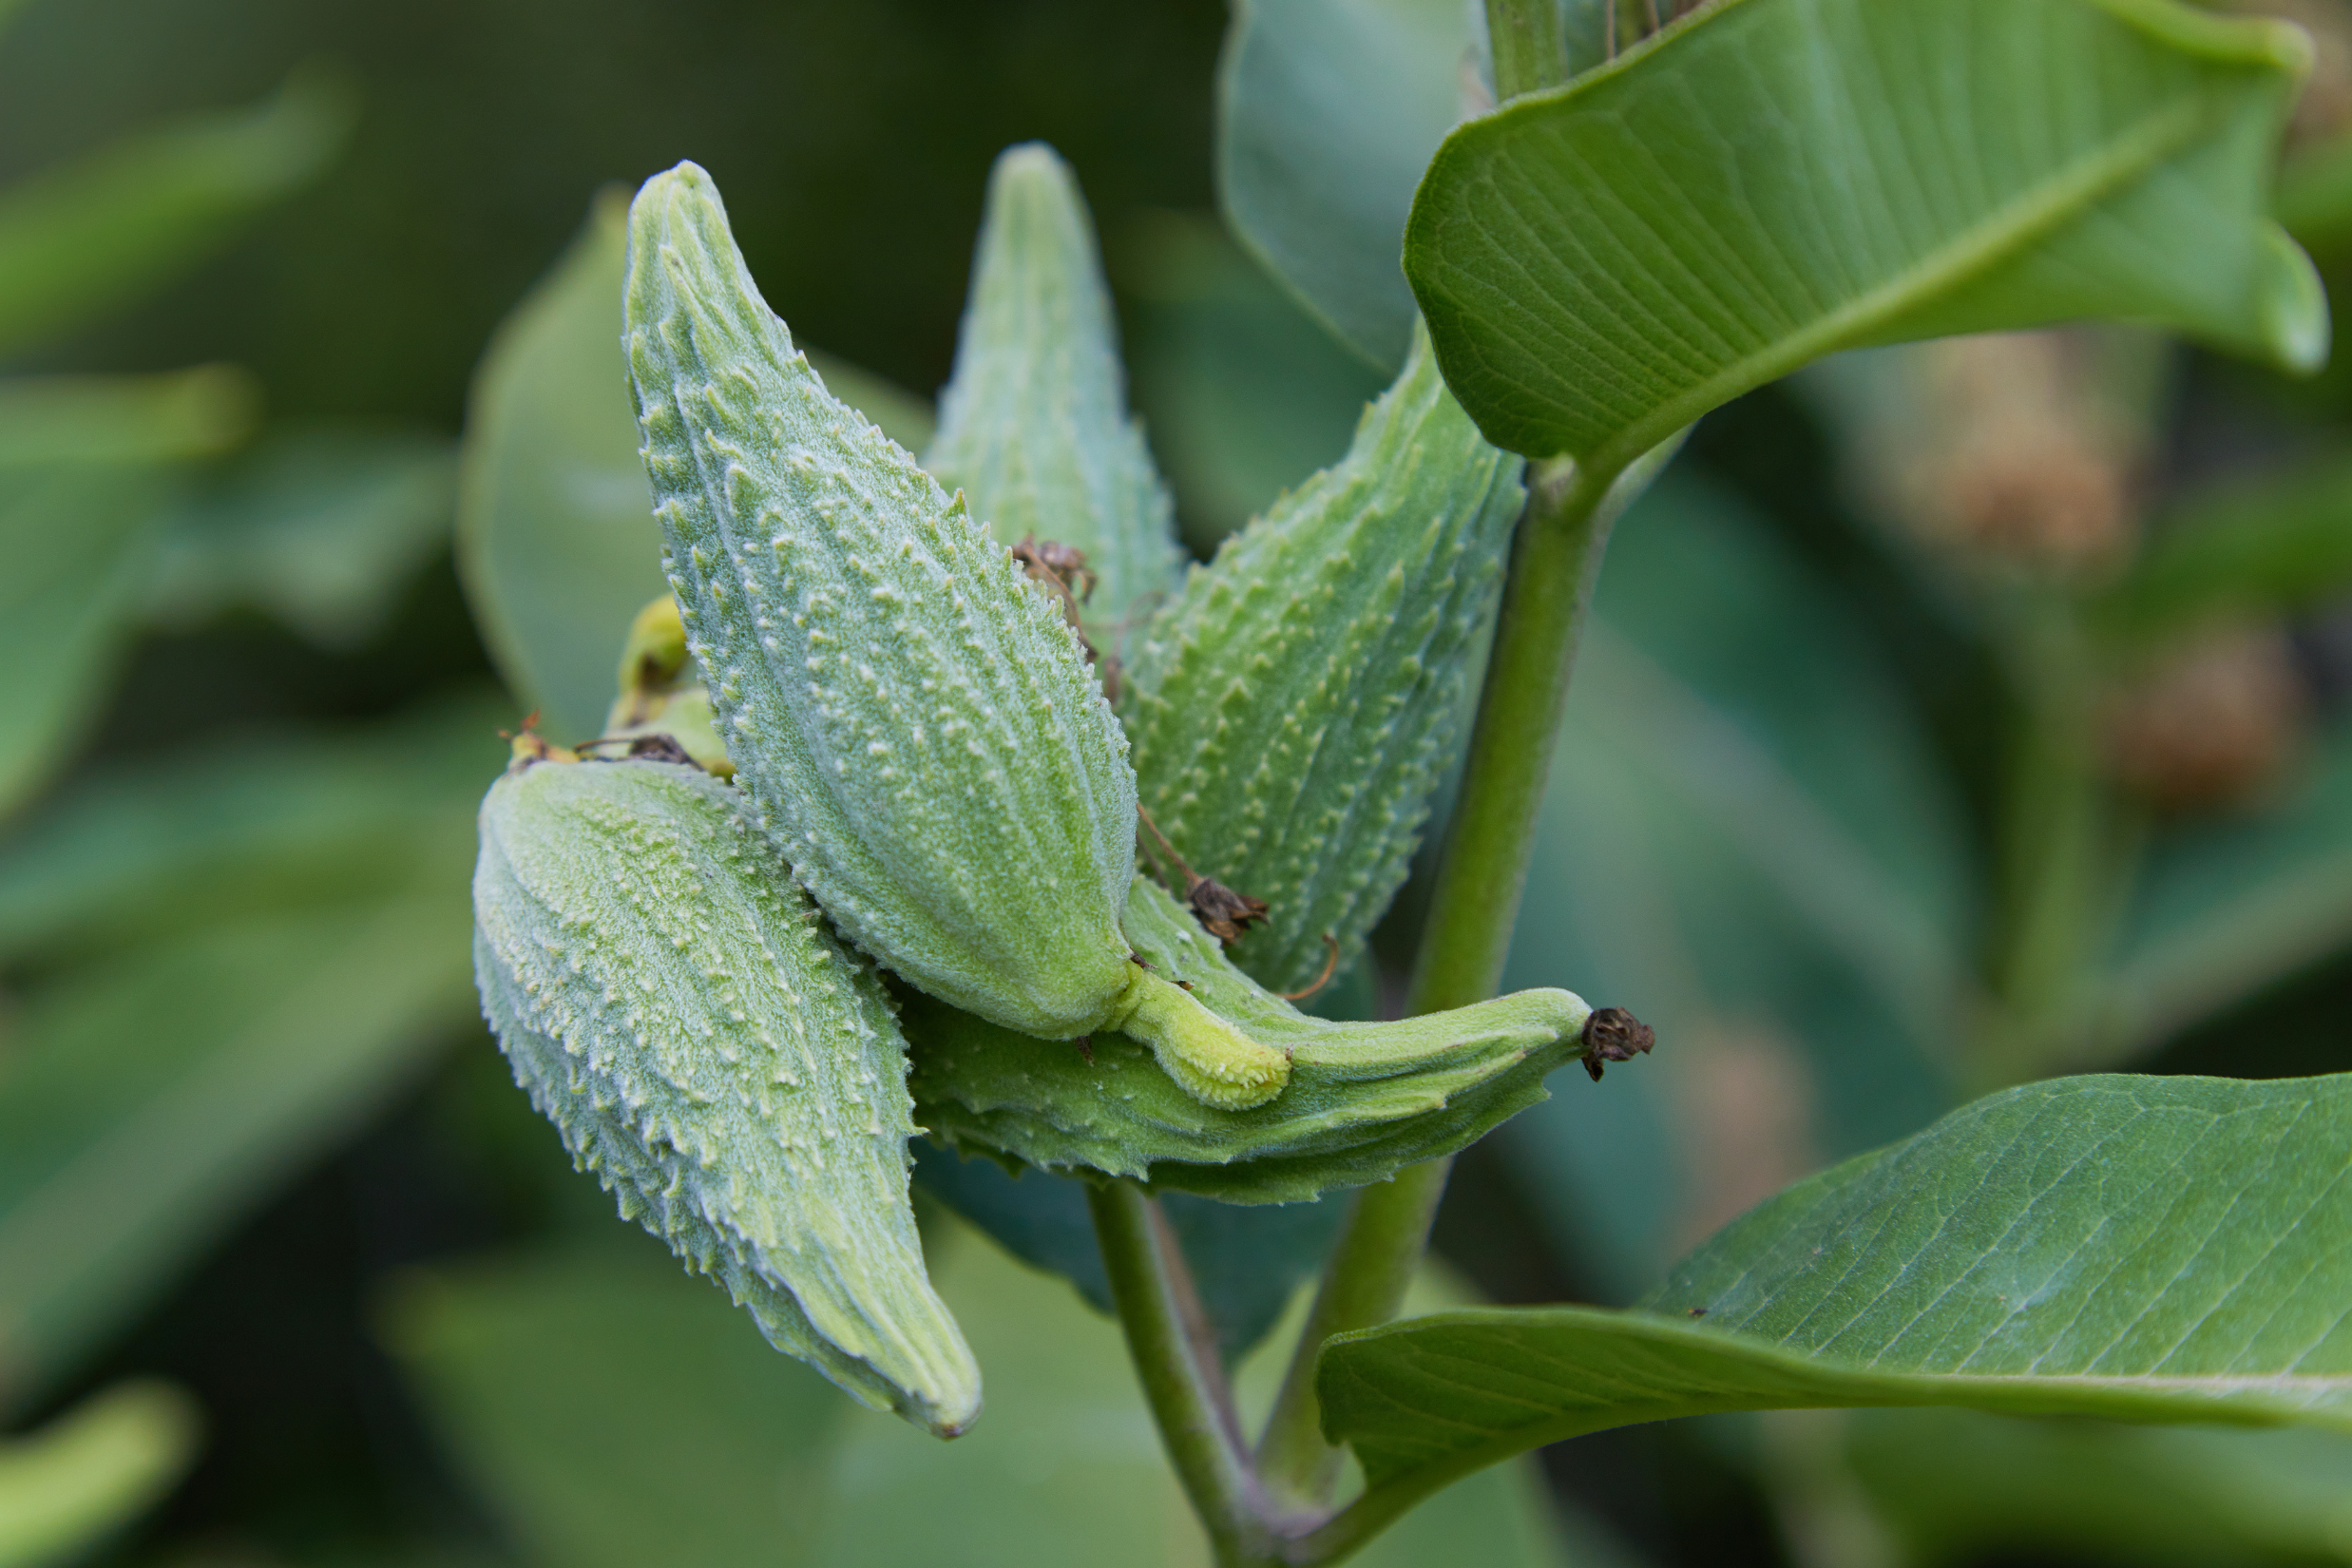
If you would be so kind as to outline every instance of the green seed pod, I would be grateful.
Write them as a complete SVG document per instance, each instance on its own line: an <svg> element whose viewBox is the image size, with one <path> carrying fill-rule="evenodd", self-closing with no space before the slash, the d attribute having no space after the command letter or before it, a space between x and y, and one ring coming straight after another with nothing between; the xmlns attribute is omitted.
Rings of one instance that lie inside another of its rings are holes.
<svg viewBox="0 0 2352 1568"><path fill-rule="evenodd" d="M1268 904L1267 922L1233 947L1234 962L1271 989L1298 990L1324 970L1331 936L1342 966L1351 963L1405 877L1437 783L1450 761L1481 635L1491 616L1513 526L1523 502L1520 460L1487 444L1446 389L1421 328L1398 381L1365 413L1345 459L1299 487L1226 545L1151 624L1128 667L1125 707L1142 805L1195 871Z"/></svg>
<svg viewBox="0 0 2352 1568"><path fill-rule="evenodd" d="M1191 1093L1217 1104L1255 1104L1280 1092L1289 1065L1280 1052L1251 1041L1130 960L1118 922L1134 871L1135 799L1123 737L1056 602L902 450L829 393L753 285L709 177L689 163L650 181L633 202L626 316L633 382L670 578L731 758L794 874L846 935L917 987L1023 1034L1061 1039L1131 1023Z"/></svg>
<svg viewBox="0 0 2352 1568"><path fill-rule="evenodd" d="M1005 150L992 172L953 377L941 396L939 431L924 458L924 467L949 489L961 488L972 510L1008 545L1030 536L1077 548L1093 579L1083 616L1099 646L1115 646L1131 605L1150 604L1176 588L1182 561L1173 533L1171 502L1126 407L1115 325L1086 208L1068 167L1042 143Z"/></svg>
<svg viewBox="0 0 2352 1568"><path fill-rule="evenodd" d="M1119 1035L1095 1035L1090 1059L1066 1044L1024 1039L925 999L908 998L902 1019L913 1062L911 1084L927 1130L964 1151L992 1154L1042 1168L1099 1171L1238 1203L1293 1202L1390 1177L1403 1166L1459 1151L1525 1106L1545 1099L1544 1076L1593 1048L1584 1038L1591 1009L1564 990L1533 990L1441 1014L1386 1023L1337 1023L1304 1015L1245 976L1163 888L1147 878L1137 879L1125 926L1145 959L1253 1037L1291 1051L1291 1082L1276 1101L1239 1113L1202 1108L1150 1069L1146 1049Z"/></svg>
<svg viewBox="0 0 2352 1568"><path fill-rule="evenodd" d="M636 617L620 663L618 697L608 713L601 740L630 741L666 737L707 773L722 778L733 777L733 765L716 733L711 704L689 657L681 620L674 595L664 594L646 604Z"/></svg>
<svg viewBox="0 0 2352 1568"><path fill-rule="evenodd" d="M928 1283L908 1199L907 1141L913 1133L901 1038L878 980L835 945L732 788L683 764L524 762L494 784L484 803L474 892L476 969L485 1008L521 1084L621 1206L694 1268L720 1279L777 1348L810 1363L858 1400L953 1437L980 1411L980 1375L956 1324Z"/></svg>

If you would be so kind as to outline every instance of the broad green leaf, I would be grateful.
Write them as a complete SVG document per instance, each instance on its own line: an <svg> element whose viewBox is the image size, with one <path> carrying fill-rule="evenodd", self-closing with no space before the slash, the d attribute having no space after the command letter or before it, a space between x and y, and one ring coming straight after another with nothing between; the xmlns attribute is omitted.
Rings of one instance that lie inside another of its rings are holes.
<svg viewBox="0 0 2352 1568"><path fill-rule="evenodd" d="M570 740L597 736L615 695L616 669L631 621L647 601L667 590L620 340L626 242L626 193L601 194L572 246L499 328L475 376L464 440L457 514L459 569L478 623L503 677L521 701L542 711L548 735ZM921 401L866 372L812 354L828 385L902 445L917 449L930 438L928 412Z"/></svg>
<svg viewBox="0 0 2352 1568"><path fill-rule="evenodd" d="M76 779L76 787L0 837L0 961L57 958L155 935L192 932L245 914L349 900L358 894L412 886L420 855L439 857L462 884L484 780L494 774L506 751L495 731L512 713L502 699L471 698L335 736L244 736L232 746L176 754L162 761L109 767Z"/></svg>
<svg viewBox="0 0 2352 1568"><path fill-rule="evenodd" d="M826 1472L830 1453L860 1414L817 1377L774 1353L723 1295L686 1276L655 1245L618 1235L607 1244L507 1261L431 1271L404 1281L386 1305L383 1334L405 1368L436 1432L530 1560L558 1568L720 1568L813 1562L810 1540L829 1504Z"/></svg>
<svg viewBox="0 0 2352 1568"><path fill-rule="evenodd" d="M1008 546L1030 535L1080 549L1095 579L1082 607L1089 631L1106 653L1123 644L1128 622L1178 587L1181 558L1173 531L1172 502L1129 413L1111 301L1100 273L1092 222L1072 172L1047 145L1031 143L1002 153L992 172L953 377L941 395L940 429L922 459L925 468L950 492L961 488L974 514Z"/></svg>
<svg viewBox="0 0 2352 1568"><path fill-rule="evenodd" d="M2093 1558L2146 1568L2161 1563L2196 1568L2239 1561L2352 1562L2352 1439L2327 1432L2129 1427L2088 1422L2032 1422L1954 1409L1855 1411L1845 1435L1847 1462L1878 1515L1920 1563L1960 1563L2023 1554Z"/></svg>
<svg viewBox="0 0 2352 1568"><path fill-rule="evenodd" d="M196 1455L201 1421L193 1400L175 1386L149 1381L117 1385L83 1402L35 1433L0 1442L0 1568L39 1568L81 1559L98 1543L146 1510L177 1482Z"/></svg>
<svg viewBox="0 0 2352 1568"><path fill-rule="evenodd" d="M379 631L414 577L448 541L454 500L455 454L450 442L421 431L322 428L276 432L164 523L146 613L167 626L191 626L234 605L251 605L270 612L317 645L333 649L354 648Z"/></svg>
<svg viewBox="0 0 2352 1568"><path fill-rule="evenodd" d="M2096 596L2088 610L2094 628L2119 642L2144 645L2194 633L2218 623L2266 621L2320 606L2352 589L2352 460L2335 457L2251 479L2225 483L2186 497L2152 520L2142 554L2118 580Z"/></svg>
<svg viewBox="0 0 2352 1568"><path fill-rule="evenodd" d="M1385 387L1384 377L1331 338L1245 254L1205 221L1162 213L1132 225L1113 252L1116 277L1136 322L1129 342L1134 394L1157 456L1175 488L1185 540L1204 557L1225 536L1272 505L1283 490L1342 456L1364 408Z"/></svg>
<svg viewBox="0 0 2352 1568"><path fill-rule="evenodd" d="M298 74L270 99L248 108L209 113L133 134L79 160L37 173L0 193L0 357L56 337L135 296L211 250L255 213L310 182L339 150L354 115L348 93L320 75Z"/></svg>
<svg viewBox="0 0 2352 1568"><path fill-rule="evenodd" d="M2189 825L2158 838L2143 865L2088 1029L2100 1044L2124 1052L2146 1048L2217 1013L2268 984L2342 950L2352 938L2352 730L2340 723L2324 736L2286 784L2284 797L2247 814Z"/></svg>
<svg viewBox="0 0 2352 1568"><path fill-rule="evenodd" d="M1915 1131L1949 1106L1943 1065L1965 981L1971 890L1959 813L1919 724L1848 602L1802 563L1737 498L1685 475L1667 475L1616 531L1548 785L1504 987L1571 982L1596 1002L1627 1006L1659 1031L1657 1056L1594 1087L1570 1077L1497 1137L1536 1214L1608 1301L1631 1300L1693 1238L1800 1174ZM1716 1083L1729 1078L1747 1085L1728 1112ZM1734 1152L1727 1114L1750 1142Z"/></svg>
<svg viewBox="0 0 2352 1568"><path fill-rule="evenodd" d="M2142 320L2302 371L2325 358L2327 312L2312 265L2266 214L2269 170L2283 116L2309 57L2304 37L2280 23L2210 17L2167 0L1719 0L1562 88L1526 96L1449 136L1416 198L1404 260L1452 386L1493 441L1535 456L1560 452L1613 470L1728 399L1839 348L2093 317Z"/></svg>
<svg viewBox="0 0 2352 1568"><path fill-rule="evenodd" d="M1377 367L1391 372L1404 361L1417 310L1397 260L1415 188L1441 141L1461 116L1473 8L1457 0L1242 0L1233 8L1218 72L1216 170L1220 204L1235 237L1332 333Z"/></svg>
<svg viewBox="0 0 2352 1568"><path fill-rule="evenodd" d="M78 968L24 999L0 1072L0 1404L18 1405L39 1395L162 1290L255 1200L377 1103L473 1013L461 841L453 863L419 856L418 892L353 906L241 920Z"/></svg>
<svg viewBox="0 0 2352 1568"><path fill-rule="evenodd" d="M1592 1430L1711 1411L1840 1405L1958 1405L2005 1413L2089 1415L2154 1423L2297 1424L2352 1432L2352 1076L2271 1081L2098 1077L2036 1082L1973 1103L1910 1139L1805 1180L1716 1234L1632 1311L1559 1307L1440 1314L1341 1338L1323 1352L1319 1383L1327 1431L1353 1445L1375 1487L1400 1501L1508 1454Z"/></svg>

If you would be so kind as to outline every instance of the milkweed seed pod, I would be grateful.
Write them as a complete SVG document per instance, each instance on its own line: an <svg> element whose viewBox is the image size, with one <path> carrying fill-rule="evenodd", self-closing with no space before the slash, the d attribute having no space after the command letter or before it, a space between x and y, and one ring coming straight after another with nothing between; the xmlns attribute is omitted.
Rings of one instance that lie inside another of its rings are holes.
<svg viewBox="0 0 2352 1568"><path fill-rule="evenodd" d="M1153 1071L1146 1049L1116 1034L1093 1037L1090 1061L1067 1044L1023 1039L922 998L908 998L902 1019L913 1063L912 1086L926 1128L963 1152L1000 1155L1038 1168L1095 1170L1239 1203L1291 1202L1386 1178L1405 1165L1457 1152L1545 1094L1545 1075L1596 1047L1585 1039L1591 1008L1565 990L1531 990L1448 1012L1385 1023L1339 1023L1307 1016L1249 980L1164 889L1138 876L1125 924L1139 952L1162 973L1186 982L1212 1009L1293 1054L1291 1085L1274 1102L1237 1114L1200 1107Z"/></svg>
<svg viewBox="0 0 2352 1568"><path fill-rule="evenodd" d="M1148 1041L1186 1091L1214 1104L1252 1105L1279 1094L1289 1064L1132 961L1118 924L1133 871L1136 797L1123 737L1055 600L905 452L829 394L749 278L709 177L690 163L649 181L633 204L625 311L633 383L668 572L731 758L794 874L839 928L880 962L926 992L1015 1031L1055 1039L1120 1027Z"/></svg>
<svg viewBox="0 0 2352 1568"><path fill-rule="evenodd" d="M1233 948L1233 961L1269 988L1296 991L1324 969L1331 936L1342 966L1351 963L1405 877L1437 783L1451 759L1481 637L1491 617L1513 526L1522 505L1521 460L1487 444L1446 389L1420 328L1398 381L1366 411L1344 460L1310 479L1228 543L1151 623L1128 669L1126 709L1140 795L1157 827L1196 872L1267 903L1266 923Z"/></svg>
<svg viewBox="0 0 2352 1568"><path fill-rule="evenodd" d="M710 701L688 654L682 623L674 596L663 594L640 610L626 641L619 671L619 692L600 738L607 742L668 739L702 769L721 778L732 777L734 767L716 733Z"/></svg>
<svg viewBox="0 0 2352 1568"><path fill-rule="evenodd" d="M1182 561L1173 533L1171 502L1126 407L1115 324L1086 207L1068 168L1048 146L1035 143L1005 150L992 173L953 376L941 396L941 425L922 465L951 491L960 486L970 508L1007 545L1032 537L1080 551L1090 582L1083 617L1099 646L1115 648L1131 607L1148 607L1178 586Z"/></svg>
<svg viewBox="0 0 2352 1568"><path fill-rule="evenodd" d="M777 1348L810 1363L857 1399L953 1437L978 1416L980 1374L954 1321L928 1283L909 1203L907 1141L913 1133L902 1040L877 978L835 945L732 788L684 764L525 762L493 784L482 807L474 891L476 972L486 1012L521 1083L579 1161L691 1267L720 1279Z"/></svg>

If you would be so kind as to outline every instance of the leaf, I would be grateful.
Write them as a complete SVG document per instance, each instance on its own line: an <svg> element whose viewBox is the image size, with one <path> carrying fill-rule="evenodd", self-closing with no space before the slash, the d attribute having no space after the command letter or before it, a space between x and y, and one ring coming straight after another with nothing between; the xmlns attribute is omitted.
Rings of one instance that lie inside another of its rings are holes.
<svg viewBox="0 0 2352 1568"><path fill-rule="evenodd" d="M1175 488L1185 540L1203 556L1292 485L1342 456L1366 403L1383 391L1383 378L1322 330L1268 275L1209 222L1163 213L1133 223L1114 256L1123 298L1137 322L1128 343L1135 395L1157 455Z"/></svg>
<svg viewBox="0 0 2352 1568"><path fill-rule="evenodd" d="M1962 1562L2022 1553L2092 1557L2136 1565L2179 1564L2186 1568L2245 1560L2351 1561L2352 1443L2332 1432L2124 1427L2087 1422L2031 1422L1951 1409L1857 1412L1845 1442L1847 1461L1878 1515L1922 1562Z"/></svg>
<svg viewBox="0 0 2352 1568"><path fill-rule="evenodd" d="M2330 257L2352 232L2352 135L2339 134L2294 153L2285 160L2280 170L2274 213L2296 240L2317 253Z"/></svg>
<svg viewBox="0 0 2352 1568"><path fill-rule="evenodd" d="M125 639L149 558L147 552L165 488L164 461L218 449L242 434L251 414L249 384L238 373L210 367L165 376L0 380L0 557L10 567L0 583L0 818L40 785L95 713L108 668Z"/></svg>
<svg viewBox="0 0 2352 1568"><path fill-rule="evenodd" d="M1545 1308L1440 1314L1342 1337L1324 1351L1318 1379L1328 1433L1353 1445L1374 1487L1405 1500L1509 1453L1590 1431L1711 1411L1829 1405L1946 1405L2010 1413L2091 1415L2137 1421L2300 1424L2352 1432L2352 1253L2340 1243L2352 1222L2352 1076L2279 1081L2094 1077L2032 1083L1971 1104L1912 1138L1805 1180L1716 1234L1634 1311Z"/></svg>
<svg viewBox="0 0 2352 1568"><path fill-rule="evenodd" d="M2325 357L2326 304L2310 263L2266 215L2264 197L2283 115L2309 57L2303 35L2275 22L2212 18L2166 0L1721 0L1565 87L1524 97L1449 136L1421 187L1406 234L1405 263L1452 387L1497 445L1616 469L1715 406L1836 349L2095 316L2142 320L2306 372Z"/></svg>
<svg viewBox="0 0 2352 1568"><path fill-rule="evenodd" d="M35 1433L0 1443L0 1568L36 1568L81 1559L90 1548L149 1508L176 1483L195 1457L201 1421L193 1400L174 1386L153 1382L122 1383L84 1401Z"/></svg>
<svg viewBox="0 0 2352 1568"><path fill-rule="evenodd" d="M320 647L349 651L378 633L417 573L449 539L454 499L455 455L451 443L425 432L327 428L277 431L164 523L145 613L167 627L191 627L232 606L250 605L269 611Z"/></svg>
<svg viewBox="0 0 2352 1568"><path fill-rule="evenodd" d="M457 518L459 569L470 604L501 674L522 701L542 711L550 736L580 739L599 735L615 692L615 670L632 620L649 600L667 590L620 338L625 259L626 193L601 194L572 246L498 329L475 375L464 438ZM827 384L904 445L918 446L929 436L922 402L867 373L814 356Z"/></svg>
<svg viewBox="0 0 2352 1568"><path fill-rule="evenodd" d="M208 252L254 214L309 182L340 149L354 114L349 93L323 74L302 71L266 101L248 108L208 113L134 133L90 155L31 176L0 193L0 357L58 337L133 298Z"/></svg>
<svg viewBox="0 0 2352 1568"><path fill-rule="evenodd" d="M25 999L0 1075L0 1404L18 1405L40 1395L141 1308L277 1178L340 1135L472 1014L461 857L418 867L420 891L404 898L238 921L79 969Z"/></svg>
<svg viewBox="0 0 2352 1568"><path fill-rule="evenodd" d="M2334 457L2246 480L2219 484L2184 498L2152 521L2143 551L2123 575L2093 600L2087 610L2093 628L2117 642L2142 647L2230 621L2266 621L2312 609L2352 589L2352 459Z"/></svg>
<svg viewBox="0 0 2352 1568"><path fill-rule="evenodd" d="M827 1461L855 1415L828 1385L766 1347L751 1323L706 1285L684 1276L661 1252L632 1237L606 1245L424 1272L405 1279L385 1304L382 1333L418 1391L430 1421L472 1483L533 1561L571 1568L633 1568L655 1561L682 1568L737 1568L746 1563L802 1564L813 1560L808 1542L828 1507Z"/></svg>
<svg viewBox="0 0 2352 1568"><path fill-rule="evenodd" d="M2090 1025L2098 1038L2123 1051L2144 1049L2224 1009L2263 986L2340 951L2352 937L2352 731L2338 723L2297 770L2281 799L2251 814L2187 826L2156 841L2141 870Z"/></svg>
<svg viewBox="0 0 2352 1568"><path fill-rule="evenodd" d="M1461 115L1470 9L1455 0L1244 0L1234 8L1218 70L1216 171L1220 205L1234 236L1324 326L1376 367L1392 371L1404 361L1418 312L1397 261L1414 190L1438 145Z"/></svg>
<svg viewBox="0 0 2352 1568"><path fill-rule="evenodd" d="M1173 529L1171 502L1127 405L1115 323L1085 204L1068 166L1044 143L1027 143L1001 154L992 172L953 377L942 393L940 426L922 465L950 491L961 488L973 512L1006 545L1033 536L1081 550L1095 581L1083 607L1090 633L1106 652L1123 644L1128 620L1178 587L1181 559Z"/></svg>
<svg viewBox="0 0 2352 1568"><path fill-rule="evenodd" d="M75 789L0 837L0 962L34 958L49 963L97 948L213 927L253 913L328 903L414 886L420 854L438 856L461 884L484 779L495 772L506 751L494 731L511 713L503 699L473 698L430 707L343 736L250 736L216 749L182 752L153 763L111 766L81 775Z"/></svg>

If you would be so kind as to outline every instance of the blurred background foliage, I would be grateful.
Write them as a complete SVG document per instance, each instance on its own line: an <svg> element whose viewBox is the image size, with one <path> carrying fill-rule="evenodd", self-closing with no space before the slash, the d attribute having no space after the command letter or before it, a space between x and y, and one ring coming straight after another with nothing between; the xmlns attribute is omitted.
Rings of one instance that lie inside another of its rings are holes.
<svg viewBox="0 0 2352 1568"><path fill-rule="evenodd" d="M526 708L566 738L597 726L626 618L659 583L617 364L612 192L689 155L716 173L760 280L845 394L914 446L949 364L987 164L1011 141L1050 140L1077 168L1102 233L1138 402L1197 551L1339 450L1402 340L1394 270L1365 266L1462 94L1468 11L1449 0L811 5L289 5L280 0L0 0L0 1565L824 1564L1202 1561L1124 1365L1074 1188L921 1154L936 1268L990 1375L986 1422L947 1448L846 1405L574 1177L478 1024L465 944L472 807ZM1767 1193L2006 1080L2106 1067L2258 1076L2352 1069L2352 371L2294 384L2128 333L2032 335L1847 356L1716 413L1617 534L1558 758L1509 985L1565 984L1654 1023L1662 1050L1595 1088L1580 1074L1463 1160L1440 1224L1433 1296L1627 1301L1687 1245ZM2036 1425L1944 1411L1692 1423L1587 1437L1445 1493L1363 1559L1387 1563L2352 1562L2352 1447L2333 1438ZM1329 1234L1335 1205L1248 1214L1200 1203L1177 1214L1250 1398L1281 1348L1275 1322ZM2280 201L2339 289L2352 277L2352 20L2337 0L2276 0L2323 40ZM1391 1004L1419 907L1410 889L1376 942L1385 965L1332 1006Z"/></svg>

